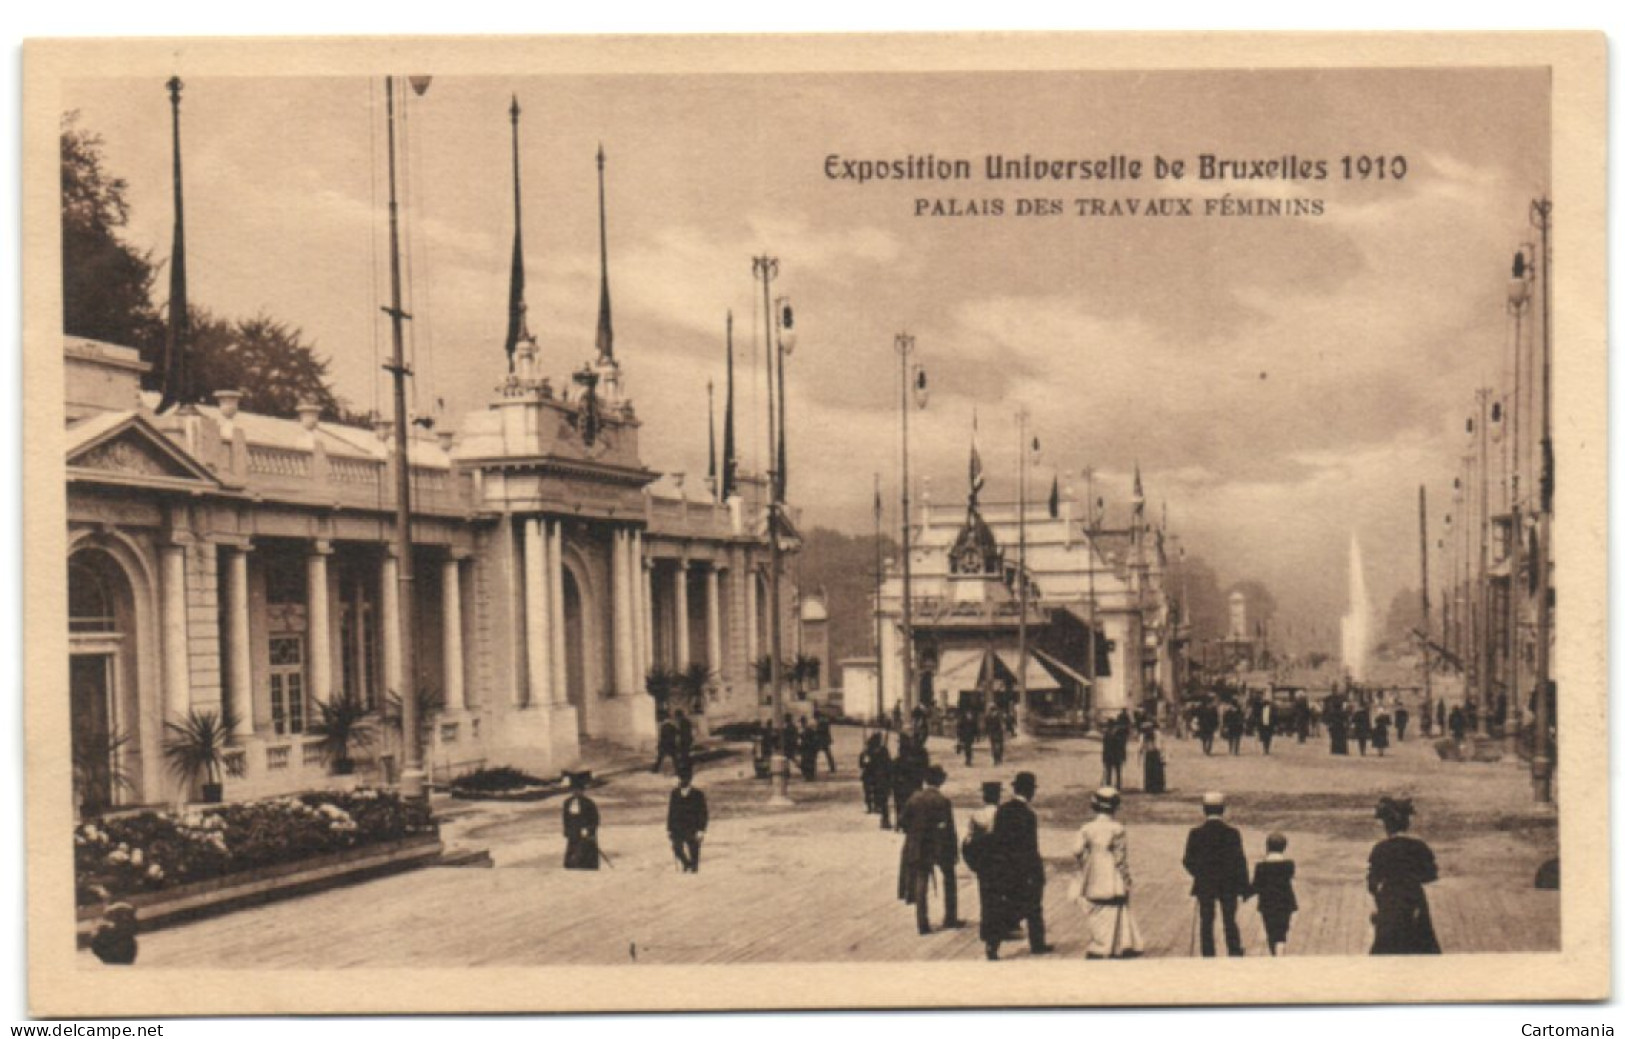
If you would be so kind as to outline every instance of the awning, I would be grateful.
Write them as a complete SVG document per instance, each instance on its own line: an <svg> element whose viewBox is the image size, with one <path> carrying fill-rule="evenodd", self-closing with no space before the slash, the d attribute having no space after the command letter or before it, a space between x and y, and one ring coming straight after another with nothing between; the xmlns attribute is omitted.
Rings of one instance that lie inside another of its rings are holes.
<svg viewBox="0 0 1625 1039"><path fill-rule="evenodd" d="M1061 689L1060 685L1055 678L1036 657L1033 651L1029 649L1025 684L1028 691L1047 691ZM1014 650L1001 649L997 651L999 662L1014 676L1020 675L1020 654Z"/></svg>
<svg viewBox="0 0 1625 1039"><path fill-rule="evenodd" d="M973 649L948 649L941 654L933 679L933 689L940 694L980 689L986 649Z"/></svg>
<svg viewBox="0 0 1625 1039"><path fill-rule="evenodd" d="M1051 670L1086 688L1091 686L1091 681L1053 656L1040 650L1034 649L1029 651Z"/></svg>

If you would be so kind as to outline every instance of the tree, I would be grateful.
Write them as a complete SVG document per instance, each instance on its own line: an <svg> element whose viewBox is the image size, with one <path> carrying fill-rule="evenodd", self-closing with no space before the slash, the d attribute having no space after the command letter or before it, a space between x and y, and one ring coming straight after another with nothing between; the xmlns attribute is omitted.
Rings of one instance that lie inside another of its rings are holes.
<svg viewBox="0 0 1625 1039"><path fill-rule="evenodd" d="M829 620L829 660L869 656L874 653L874 618L873 613L875 538L873 534L849 535L824 528L813 528L805 534L796 566L798 583L805 589L823 589ZM882 540L882 556L887 559L897 559L896 543L888 537ZM832 682L835 676L824 676Z"/></svg>
<svg viewBox="0 0 1625 1039"><path fill-rule="evenodd" d="M347 416L345 402L327 385L329 363L301 341L301 332L263 314L234 322L221 319L199 306L189 311L198 386L204 395L228 388L245 393L240 405L246 411L288 418L294 417L300 404L308 401L319 406L324 420L337 421Z"/></svg>
<svg viewBox="0 0 1625 1039"><path fill-rule="evenodd" d="M159 268L150 255L133 249L118 236L128 221L127 180L109 174L103 166L102 137L78 126L78 112L65 113L60 129L63 260L64 333L135 348L152 367L144 379L145 389L159 390L162 377L159 365L168 322L151 299ZM329 384L329 363L301 340L301 331L264 314L240 321L221 318L195 305L188 310L191 333L190 347L198 391L205 399L216 390L233 389L245 393L240 406L249 411L292 419L301 402L317 403L326 421L355 420Z"/></svg>
<svg viewBox="0 0 1625 1039"><path fill-rule="evenodd" d="M1185 614L1190 624L1193 647L1225 637L1227 630L1227 602L1214 569L1202 558L1192 554L1181 560L1175 560L1170 565L1167 587L1173 595L1185 597Z"/></svg>
<svg viewBox="0 0 1625 1039"><path fill-rule="evenodd" d="M1422 628L1422 613L1419 593L1413 589L1406 588L1396 592L1386 611L1383 630L1385 642L1396 645L1408 645L1412 639L1411 632Z"/></svg>
<svg viewBox="0 0 1625 1039"><path fill-rule="evenodd" d="M149 254L134 250L118 234L127 225L129 212L125 195L128 185L124 178L112 176L103 168L101 137L78 126L79 112L67 112L60 123L64 333L135 347L148 362L159 356L165 327L153 304L151 292L158 271Z"/></svg>

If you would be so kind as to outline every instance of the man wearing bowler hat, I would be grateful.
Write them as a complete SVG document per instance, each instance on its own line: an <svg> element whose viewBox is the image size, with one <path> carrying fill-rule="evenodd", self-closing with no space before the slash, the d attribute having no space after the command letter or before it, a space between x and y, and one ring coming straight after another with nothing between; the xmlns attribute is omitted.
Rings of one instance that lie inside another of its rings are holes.
<svg viewBox="0 0 1625 1039"><path fill-rule="evenodd" d="M592 780L591 771L579 771L568 774L571 793L564 802L562 811L564 835L567 841L563 867L574 870L597 870L601 861L597 838L600 816L596 804L585 792Z"/></svg>
<svg viewBox="0 0 1625 1039"><path fill-rule="evenodd" d="M992 870L1002 893L1003 923L1007 928L1025 922L1031 954L1040 955L1052 952L1054 947L1046 943L1042 901L1045 882L1044 866L1039 848L1038 819L1031 806L1037 787L1035 774L1023 771L1017 774L1012 783L1014 797L999 807L994 817ZM987 959L996 961L1003 934L990 938L984 937Z"/></svg>
<svg viewBox="0 0 1625 1039"><path fill-rule="evenodd" d="M670 794L668 806L667 829L672 848L683 872L698 873L701 849L710 818L705 794L693 786L692 766L683 762L677 769L677 785Z"/></svg>
<svg viewBox="0 0 1625 1039"><path fill-rule="evenodd" d="M958 916L956 866L959 854L958 837L951 804L940 789L946 779L946 772L939 766L930 766L926 772L924 788L910 797L899 817L899 828L906 834L901 863L900 897L915 905L918 931L922 935L929 934L929 894L934 874L941 870L945 913L943 928L957 928L965 926Z"/></svg>
<svg viewBox="0 0 1625 1039"><path fill-rule="evenodd" d="M1236 914L1238 899L1245 900L1252 895L1248 869L1240 833L1224 821L1225 797L1220 791L1209 791L1201 797L1205 821L1189 832L1182 864L1193 878L1191 893L1197 900L1200 926L1201 954L1205 957L1216 956L1214 932L1215 907L1222 911L1226 945L1229 956L1235 957L1244 955Z"/></svg>

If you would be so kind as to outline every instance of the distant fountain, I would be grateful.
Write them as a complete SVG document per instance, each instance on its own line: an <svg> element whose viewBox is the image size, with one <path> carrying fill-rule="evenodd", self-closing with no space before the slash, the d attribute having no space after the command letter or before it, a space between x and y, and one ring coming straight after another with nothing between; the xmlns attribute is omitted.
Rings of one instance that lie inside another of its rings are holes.
<svg viewBox="0 0 1625 1039"><path fill-rule="evenodd" d="M1341 618L1341 645L1343 668L1348 677L1357 682L1365 681L1370 646L1371 608L1365 581L1362 558L1357 536L1351 534L1348 576L1348 612Z"/></svg>

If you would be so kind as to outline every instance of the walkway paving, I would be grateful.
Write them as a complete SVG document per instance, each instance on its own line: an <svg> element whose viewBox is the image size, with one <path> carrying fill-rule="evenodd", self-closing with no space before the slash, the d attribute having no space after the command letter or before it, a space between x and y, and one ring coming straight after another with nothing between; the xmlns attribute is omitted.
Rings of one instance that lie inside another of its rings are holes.
<svg viewBox="0 0 1625 1039"><path fill-rule="evenodd" d="M624 774L594 793L606 821L600 837L613 865L595 874L563 872L559 803L456 805L444 827L449 844L489 848L496 868L422 870L143 935L139 966L288 967L863 961L979 959L975 928L920 937L910 909L894 899L899 838L863 814L855 769L858 730L837 729L839 773L811 784L793 783L794 808L771 810L745 756L701 768L698 780L714 806L702 873L680 874L663 836L667 777ZM1271 829L1287 833L1298 866L1300 913L1293 927L1292 954L1361 954L1368 948L1370 903L1363 884L1365 856L1381 832L1371 813L1378 793L1405 793L1417 798L1416 833L1434 846L1444 875L1429 891L1437 929L1446 952L1549 950L1559 948L1558 893L1531 888L1535 868L1557 852L1556 815L1529 803L1526 776L1515 764L1447 764L1414 739L1379 758L1330 758L1323 742L1279 742L1269 759L1249 740L1241 758L1203 757L1194 742L1169 741L1169 794L1143 796L1133 774L1121 817L1129 828L1136 911L1152 957L1191 955L1192 907L1179 859L1203 789L1226 789L1250 859L1257 858ZM1045 912L1062 958L1083 955L1081 912L1066 901L1073 833L1086 817L1087 794L1099 780L1098 743L1086 740L1042 742L1016 748L998 771L980 753L973 769L949 760L949 740L932 740L960 820L976 805L979 782L1029 768L1038 774L1042 846L1051 869ZM1263 931L1250 905L1241 912L1249 954L1263 953ZM961 915L979 916L974 878L960 871ZM1020 943L1010 944L1008 959L1027 955Z"/></svg>

